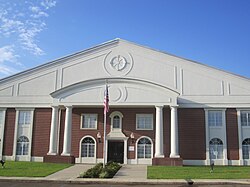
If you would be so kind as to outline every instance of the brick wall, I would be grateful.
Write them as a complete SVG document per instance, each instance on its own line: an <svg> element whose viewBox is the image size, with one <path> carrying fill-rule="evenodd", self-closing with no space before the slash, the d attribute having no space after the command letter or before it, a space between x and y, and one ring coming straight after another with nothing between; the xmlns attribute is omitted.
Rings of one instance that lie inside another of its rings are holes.
<svg viewBox="0 0 250 187"><path fill-rule="evenodd" d="M189 109L179 108L178 111L179 134L179 149L181 158L185 159L194 160L205 160L206 158L206 152L205 125L205 113L204 109Z"/></svg>
<svg viewBox="0 0 250 187"><path fill-rule="evenodd" d="M36 108L34 112L33 132L32 143L32 156L43 156L47 154L49 149L49 139L50 135L51 115L51 109L47 108Z"/></svg>
<svg viewBox="0 0 250 187"><path fill-rule="evenodd" d="M234 108L230 109L227 109L226 112L226 121L227 139L227 149L228 159L231 160L238 160L239 158L239 152L238 135L238 126L237 117L237 113L236 109L232 109Z"/></svg>
<svg viewBox="0 0 250 187"><path fill-rule="evenodd" d="M11 108L10 108L6 110L5 126L4 133L4 140L3 151L3 155L8 156L12 156L13 150L13 146L15 125L16 112L15 109Z"/></svg>
<svg viewBox="0 0 250 187"><path fill-rule="evenodd" d="M97 158L102 158L103 156L103 139L102 139L101 143L98 143L97 136L96 138L98 132L100 132L102 137L103 138L103 112L103 108L74 108L72 112L72 155L76 157L79 157L79 145L80 141L84 136L89 135L95 138L97 143ZM110 109L110 110L107 117L107 134L110 132L110 128L111 120L109 116L112 112L117 111L121 112L123 115L122 125L124 136L130 137L131 133L133 132L135 137L135 141L140 137L143 136L147 136L151 138L154 142L154 130L143 130L145 131L136 130L136 114L140 114L145 113L153 114L155 116L155 108L117 108L115 109ZM93 113L98 114L98 125L97 130L90 130L80 129L81 115L83 113ZM128 151L128 159L134 159L135 157L135 151ZM129 139L128 142L128 146L135 146L135 142L133 142ZM154 116L154 127L153 127L155 130L155 117Z"/></svg>

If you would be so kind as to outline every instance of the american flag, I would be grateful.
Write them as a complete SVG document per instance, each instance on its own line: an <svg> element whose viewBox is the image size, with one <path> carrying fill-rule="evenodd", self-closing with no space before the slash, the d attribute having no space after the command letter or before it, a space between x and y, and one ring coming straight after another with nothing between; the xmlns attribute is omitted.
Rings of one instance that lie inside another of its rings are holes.
<svg viewBox="0 0 250 187"><path fill-rule="evenodd" d="M104 114L108 113L109 111L109 95L108 90L108 86L106 83L106 86L104 98L104 104L103 102L104 106Z"/></svg>

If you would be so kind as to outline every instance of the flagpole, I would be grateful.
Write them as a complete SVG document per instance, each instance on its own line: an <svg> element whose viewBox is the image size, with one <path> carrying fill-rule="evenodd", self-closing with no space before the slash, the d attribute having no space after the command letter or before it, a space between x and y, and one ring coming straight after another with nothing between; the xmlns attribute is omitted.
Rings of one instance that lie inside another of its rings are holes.
<svg viewBox="0 0 250 187"><path fill-rule="evenodd" d="M104 158L103 163L103 168L105 168L106 160L106 112L104 112L104 129L103 142L104 140L103 145L103 160Z"/></svg>
<svg viewBox="0 0 250 187"><path fill-rule="evenodd" d="M104 103L104 127L103 142L103 168L105 168L107 158L106 160L106 146L107 148L106 143L107 145L106 136L106 129L107 117L107 113L109 110L109 101L108 86L107 79L106 81L105 88Z"/></svg>

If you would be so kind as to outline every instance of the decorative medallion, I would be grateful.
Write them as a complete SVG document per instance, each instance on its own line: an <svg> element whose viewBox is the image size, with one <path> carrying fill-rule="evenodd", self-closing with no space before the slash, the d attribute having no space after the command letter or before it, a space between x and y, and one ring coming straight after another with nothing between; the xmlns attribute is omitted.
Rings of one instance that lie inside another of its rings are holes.
<svg viewBox="0 0 250 187"><path fill-rule="evenodd" d="M112 59L110 63L112 67L118 71L120 71L124 69L127 63L126 59L122 56L120 55L115 56L113 59Z"/></svg>
<svg viewBox="0 0 250 187"><path fill-rule="evenodd" d="M111 51L105 56L104 63L104 68L107 73L112 76L124 76L128 74L131 70L133 66L133 59L130 53L123 52L119 51Z"/></svg>

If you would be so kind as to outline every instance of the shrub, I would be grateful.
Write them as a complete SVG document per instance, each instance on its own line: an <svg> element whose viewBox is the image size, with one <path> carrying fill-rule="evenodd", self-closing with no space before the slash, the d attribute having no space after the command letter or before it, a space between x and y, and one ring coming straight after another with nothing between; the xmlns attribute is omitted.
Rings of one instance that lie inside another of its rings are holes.
<svg viewBox="0 0 250 187"><path fill-rule="evenodd" d="M121 167L120 164L113 162L108 162L105 167L106 168L103 168L103 164L101 163L96 164L93 168L91 168L82 174L80 174L80 177L83 178L112 178L117 172Z"/></svg>
<svg viewBox="0 0 250 187"><path fill-rule="evenodd" d="M102 170L102 163L98 163L100 164L96 164L93 168L88 169L87 171L80 175L80 177L85 178L98 178L100 173Z"/></svg>

